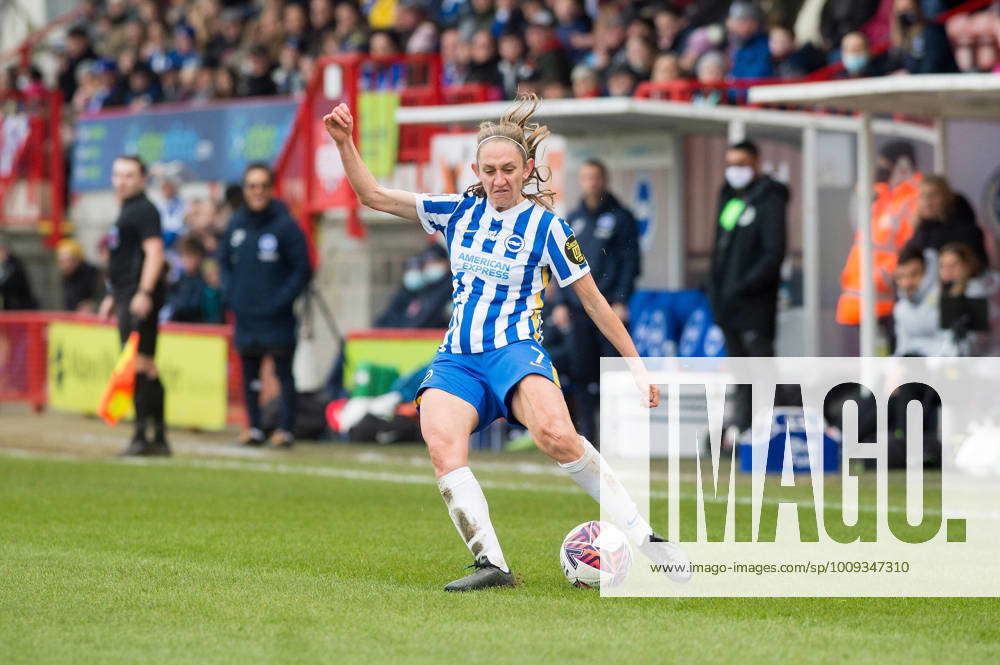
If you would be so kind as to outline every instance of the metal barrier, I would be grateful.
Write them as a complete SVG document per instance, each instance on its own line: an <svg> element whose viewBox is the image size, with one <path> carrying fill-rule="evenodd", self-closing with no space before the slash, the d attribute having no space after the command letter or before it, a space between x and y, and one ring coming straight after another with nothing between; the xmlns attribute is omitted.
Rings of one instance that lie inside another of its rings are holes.
<svg viewBox="0 0 1000 665"><path fill-rule="evenodd" d="M55 322L69 322L109 327L114 324L104 322L95 315L49 312L12 311L0 313L0 402L27 402L36 411L43 411L47 404L48 357L47 334L49 324ZM233 343L233 326L227 325L165 323L160 325L160 332L184 333L225 337L227 344L227 422L243 424L245 418L243 404L241 365Z"/></svg>

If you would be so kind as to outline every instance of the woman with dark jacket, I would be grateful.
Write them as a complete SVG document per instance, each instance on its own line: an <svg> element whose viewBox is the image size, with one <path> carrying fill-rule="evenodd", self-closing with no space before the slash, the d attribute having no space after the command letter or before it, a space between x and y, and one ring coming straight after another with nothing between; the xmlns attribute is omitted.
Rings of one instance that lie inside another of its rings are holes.
<svg viewBox="0 0 1000 665"><path fill-rule="evenodd" d="M948 73L958 72L951 45L943 27L923 14L919 0L894 0L891 22L891 38L892 46L889 53L891 64L889 71L913 74Z"/></svg>
<svg viewBox="0 0 1000 665"><path fill-rule="evenodd" d="M931 249L937 251L949 243L962 243L971 249L982 266L989 266L989 260L985 247L984 234L976 222L975 213L967 199L962 195L952 190L946 178L938 175L926 175L921 182L918 198L914 234L905 246L922 250Z"/></svg>

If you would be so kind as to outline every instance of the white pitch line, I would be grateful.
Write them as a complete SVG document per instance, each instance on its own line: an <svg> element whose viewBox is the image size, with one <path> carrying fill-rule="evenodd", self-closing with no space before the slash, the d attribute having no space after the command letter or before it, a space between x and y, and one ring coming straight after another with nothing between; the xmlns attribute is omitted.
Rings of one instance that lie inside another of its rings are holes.
<svg viewBox="0 0 1000 665"><path fill-rule="evenodd" d="M271 473L390 483L432 485L436 481L428 474L420 475L389 472L321 467L265 462L251 462L239 460L131 458L115 459L89 459L76 457L65 453L43 453L26 449L0 448L0 452L8 456L20 458L74 462L95 462L146 467L158 466ZM479 479L480 485L487 489L574 494L580 493L580 489L571 485L534 484L529 482L517 483ZM995 520L1000 519L1000 512L986 513L964 513L962 517ZM654 490L649 492L650 498L663 499L670 498L668 492ZM727 503L728 499L705 496L701 499L706 503ZM690 493L680 493L679 500L696 500L698 495ZM830 502L824 505L823 509L841 509L843 504ZM887 506L888 512L905 513L905 507ZM870 506L858 506L858 511L877 512L879 508ZM925 514L951 516L951 511L946 515L941 511L926 509ZM800 505L817 508L815 501L800 501ZM736 497L735 501L752 504L752 498ZM761 501L769 505L780 505L779 501Z"/></svg>

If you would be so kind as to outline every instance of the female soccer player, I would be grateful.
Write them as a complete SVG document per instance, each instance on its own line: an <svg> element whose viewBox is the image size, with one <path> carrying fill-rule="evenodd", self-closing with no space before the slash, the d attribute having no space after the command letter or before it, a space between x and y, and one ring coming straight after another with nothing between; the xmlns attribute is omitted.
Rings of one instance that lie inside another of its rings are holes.
<svg viewBox="0 0 1000 665"><path fill-rule="evenodd" d="M500 417L526 426L540 449L554 459L594 500L599 500L601 468L613 482L605 502L618 526L651 560L677 565L676 579L687 579L687 559L681 550L656 535L594 447L574 429L550 359L541 344L541 315L544 292L553 271L561 288L571 285L600 331L632 365L639 386L648 386L649 407L659 404L658 387L649 384L630 335L595 285L585 258L568 225L550 210L553 192L539 188L543 180L535 164L536 149L549 133L546 127L528 123L538 105L537 97L524 98L499 121L480 124L476 161L470 166L480 181L463 195L425 195L381 187L363 162L352 140L353 118L346 104L340 104L324 117L325 128L336 143L350 184L363 205L419 223L428 234L441 233L446 239L452 267L454 308L449 330L418 391L422 431L435 470L438 486L455 526L474 556L474 572L445 586L446 592L515 585L491 522L484 493L468 465L468 437Z"/></svg>

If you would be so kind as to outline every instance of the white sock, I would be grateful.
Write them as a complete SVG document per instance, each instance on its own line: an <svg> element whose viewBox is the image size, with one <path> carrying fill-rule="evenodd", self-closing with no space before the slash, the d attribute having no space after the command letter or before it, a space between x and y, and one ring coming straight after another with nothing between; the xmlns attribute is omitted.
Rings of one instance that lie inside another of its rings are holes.
<svg viewBox="0 0 1000 665"><path fill-rule="evenodd" d="M638 545L644 542L652 532L650 525L640 515L636 505L602 456L587 439L580 436L584 451L581 459L560 466L567 471L572 479L596 501L601 502L601 475L603 470L610 495L604 497L604 505L608 511L613 522L624 531L629 540Z"/></svg>
<svg viewBox="0 0 1000 665"><path fill-rule="evenodd" d="M477 561L483 557L504 571L509 572L494 529L490 519L488 505L482 489L469 467L465 466L448 473L438 479L437 484L456 528Z"/></svg>

